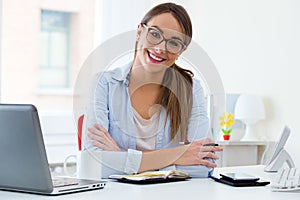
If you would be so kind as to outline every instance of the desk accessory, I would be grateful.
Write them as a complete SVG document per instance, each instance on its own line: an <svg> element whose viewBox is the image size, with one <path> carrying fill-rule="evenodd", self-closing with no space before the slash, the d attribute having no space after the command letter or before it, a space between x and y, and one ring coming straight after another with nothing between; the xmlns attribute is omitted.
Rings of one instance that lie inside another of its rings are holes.
<svg viewBox="0 0 300 200"><path fill-rule="evenodd" d="M300 169L298 168L281 168L275 176L275 178L273 182L272 180L271 186L271 190L274 191L283 192L288 191L286 192L296 191L300 191Z"/></svg>
<svg viewBox="0 0 300 200"><path fill-rule="evenodd" d="M280 138L277 144L276 145L274 152L270 160L267 164L264 170L266 172L276 172L282 167L284 163L287 163L288 167L291 168L295 168L295 165L292 158L289 154L284 148L285 145L288 138L290 134L290 128L286 126L285 126Z"/></svg>

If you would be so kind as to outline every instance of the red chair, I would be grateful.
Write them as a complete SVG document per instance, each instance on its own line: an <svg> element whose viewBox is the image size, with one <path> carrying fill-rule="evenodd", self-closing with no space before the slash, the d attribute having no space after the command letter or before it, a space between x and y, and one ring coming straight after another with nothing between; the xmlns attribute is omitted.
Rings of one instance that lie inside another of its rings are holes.
<svg viewBox="0 0 300 200"><path fill-rule="evenodd" d="M84 117L84 115L81 115L78 120L77 128L78 130L77 134L78 138L78 150L81 151L82 149L82 129Z"/></svg>

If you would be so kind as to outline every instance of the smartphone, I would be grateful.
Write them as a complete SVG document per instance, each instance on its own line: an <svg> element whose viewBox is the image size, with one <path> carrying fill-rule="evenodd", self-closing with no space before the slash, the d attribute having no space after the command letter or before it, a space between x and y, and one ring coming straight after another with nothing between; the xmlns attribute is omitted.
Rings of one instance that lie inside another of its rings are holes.
<svg viewBox="0 0 300 200"><path fill-rule="evenodd" d="M230 180L233 181L258 181L259 179L260 178L244 173L223 173L219 175L224 179Z"/></svg>

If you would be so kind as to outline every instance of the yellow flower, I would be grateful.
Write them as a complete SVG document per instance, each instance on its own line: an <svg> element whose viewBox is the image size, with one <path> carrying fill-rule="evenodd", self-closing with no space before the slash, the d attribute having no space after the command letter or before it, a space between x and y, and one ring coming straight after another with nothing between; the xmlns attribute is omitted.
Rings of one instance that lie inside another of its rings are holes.
<svg viewBox="0 0 300 200"><path fill-rule="evenodd" d="M234 115L232 113L228 113L226 112L221 116L219 117L220 123L220 124L222 127L226 127L226 129L230 129L231 127L235 122L234 118L233 120Z"/></svg>

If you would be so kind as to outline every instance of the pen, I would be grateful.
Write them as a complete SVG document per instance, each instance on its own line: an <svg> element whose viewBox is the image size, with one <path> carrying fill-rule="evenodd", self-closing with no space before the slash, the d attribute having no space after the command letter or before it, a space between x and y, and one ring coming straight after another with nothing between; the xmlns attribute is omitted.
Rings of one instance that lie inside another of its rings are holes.
<svg viewBox="0 0 300 200"><path fill-rule="evenodd" d="M186 145L191 143L189 141L185 141L183 142L178 142L178 144L182 145Z"/></svg>
<svg viewBox="0 0 300 200"><path fill-rule="evenodd" d="M187 137L188 136L181 135L181 141L177 143L180 145L186 145L191 143L191 141L190 143Z"/></svg>
<svg viewBox="0 0 300 200"><path fill-rule="evenodd" d="M203 146L220 146L216 143L206 143L208 144L204 144Z"/></svg>

